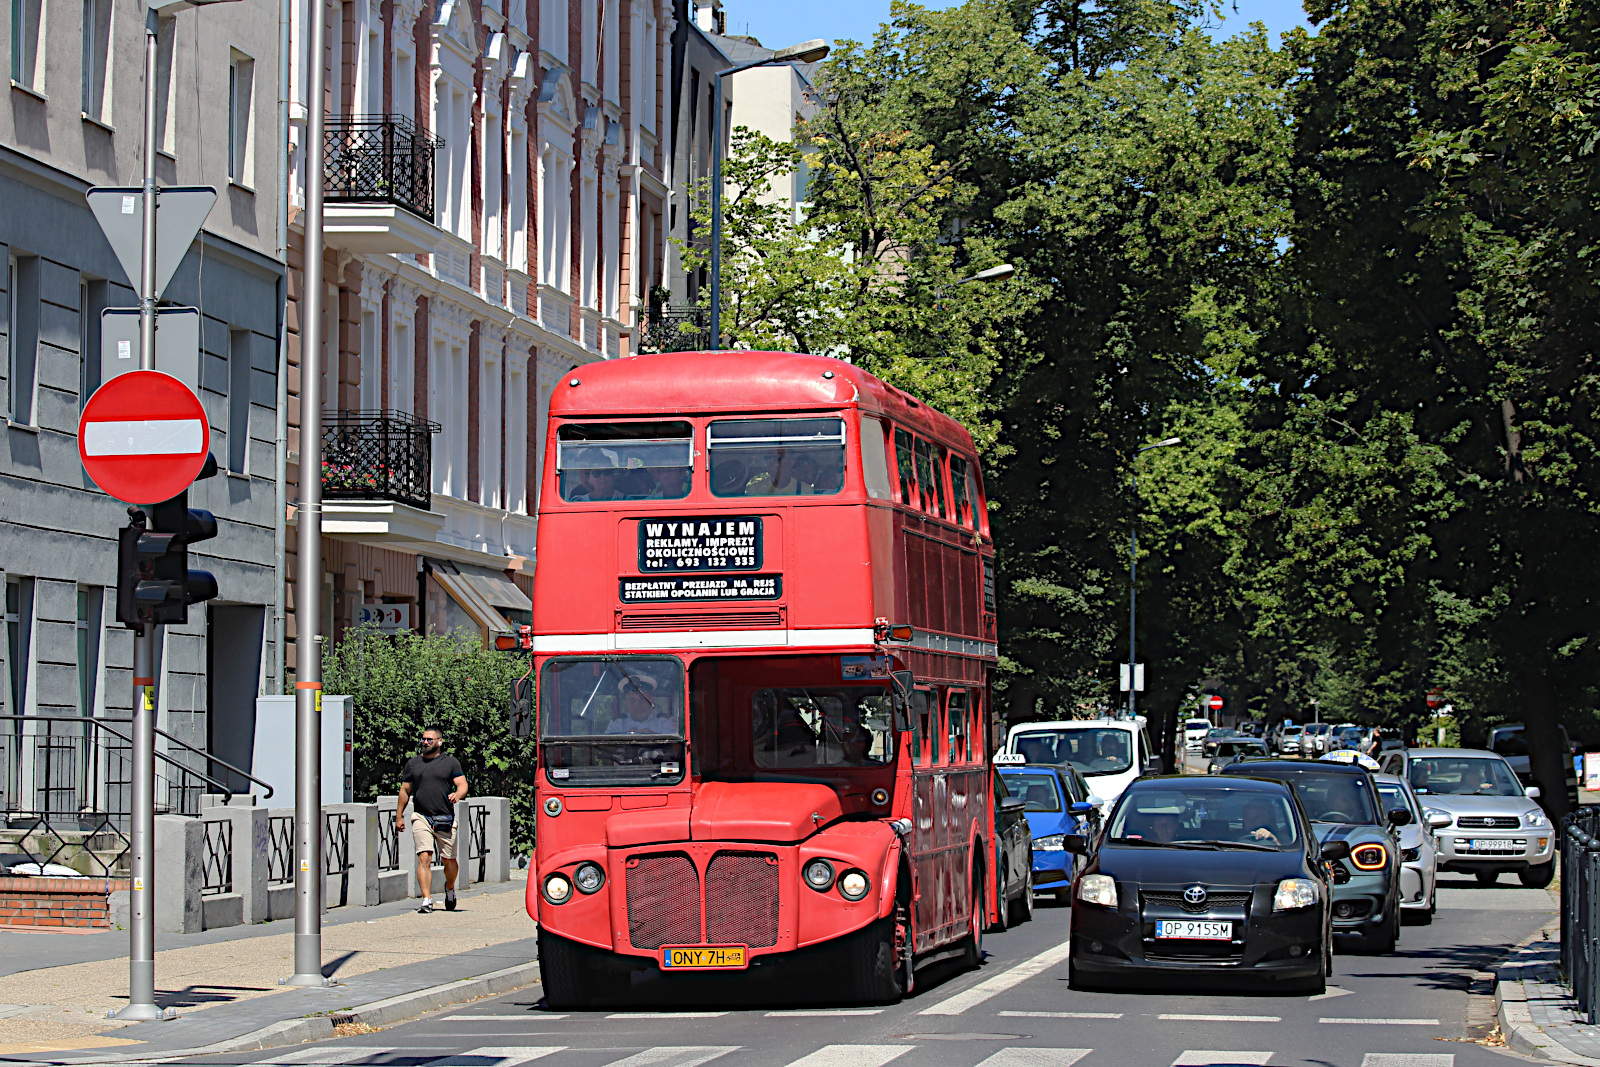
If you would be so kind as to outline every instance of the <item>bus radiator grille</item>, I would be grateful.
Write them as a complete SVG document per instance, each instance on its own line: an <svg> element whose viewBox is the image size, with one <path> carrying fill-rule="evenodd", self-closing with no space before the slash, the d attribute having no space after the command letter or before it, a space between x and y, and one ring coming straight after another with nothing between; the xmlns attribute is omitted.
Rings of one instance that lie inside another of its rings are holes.
<svg viewBox="0 0 1600 1067"><path fill-rule="evenodd" d="M712 858L706 871L706 907L708 944L744 944L751 947L773 947L777 942L779 923L779 869L776 856L770 853L721 851Z"/></svg>
<svg viewBox="0 0 1600 1067"><path fill-rule="evenodd" d="M664 945L689 945L701 943L701 918L698 874L691 859L684 853L666 853L633 857L626 864L626 880L630 942L636 948L656 949Z"/></svg>

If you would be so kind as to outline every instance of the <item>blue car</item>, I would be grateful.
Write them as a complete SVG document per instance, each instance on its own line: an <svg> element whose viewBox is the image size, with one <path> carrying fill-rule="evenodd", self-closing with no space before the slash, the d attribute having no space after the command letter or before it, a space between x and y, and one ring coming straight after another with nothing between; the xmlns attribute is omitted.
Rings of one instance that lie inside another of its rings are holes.
<svg viewBox="0 0 1600 1067"><path fill-rule="evenodd" d="M1032 884L1035 892L1054 894L1058 903L1067 903L1077 868L1087 861L1086 857L1069 853L1064 846L1063 835L1083 835L1091 844L1097 834L1098 813L1095 805L1088 801L1086 787L1079 776L1070 768L1038 764L1028 765L1018 755L996 757L996 764L1010 794L1024 799L1024 811L1032 838L1033 856Z"/></svg>

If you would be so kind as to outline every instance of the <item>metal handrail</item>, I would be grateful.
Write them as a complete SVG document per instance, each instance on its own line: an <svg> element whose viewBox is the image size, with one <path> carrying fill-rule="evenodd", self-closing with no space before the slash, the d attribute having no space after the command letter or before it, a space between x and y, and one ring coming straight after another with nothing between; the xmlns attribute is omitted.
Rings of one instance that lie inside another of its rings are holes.
<svg viewBox="0 0 1600 1067"><path fill-rule="evenodd" d="M110 727L109 722L132 723L126 719L109 720L91 717L20 715L0 714L0 721L37 721L57 724L74 723L87 723L107 732L133 746L133 738ZM197 748L157 727L153 732L173 743L267 789L264 799L272 797L275 789L268 783L214 755ZM168 764L213 786L230 801L234 793L231 788L206 774L177 761L158 750L153 754Z"/></svg>

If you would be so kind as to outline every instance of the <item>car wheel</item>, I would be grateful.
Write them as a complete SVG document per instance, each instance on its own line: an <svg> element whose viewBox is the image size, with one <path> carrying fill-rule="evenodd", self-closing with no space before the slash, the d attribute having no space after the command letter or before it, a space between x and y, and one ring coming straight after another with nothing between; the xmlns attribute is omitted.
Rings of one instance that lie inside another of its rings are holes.
<svg viewBox="0 0 1600 1067"><path fill-rule="evenodd" d="M1000 868L1000 875L997 881L997 889L999 897L996 920L990 929L1000 932L1005 931L1010 924L1010 902L1008 894L1009 872L1008 864L1002 861Z"/></svg>
<svg viewBox="0 0 1600 1067"><path fill-rule="evenodd" d="M1034 916L1035 908L1034 894L1030 883L1024 885L1019 899L1017 903L1017 914L1013 925L1031 921Z"/></svg>
<svg viewBox="0 0 1600 1067"><path fill-rule="evenodd" d="M1519 880L1523 886L1534 888L1546 888L1553 882L1555 865L1552 861L1547 863L1525 869L1518 874Z"/></svg>
<svg viewBox="0 0 1600 1067"><path fill-rule="evenodd" d="M1376 955L1392 954L1396 950L1399 934L1399 922L1398 909L1394 909L1395 913L1382 932L1369 933L1363 938L1362 947L1365 954Z"/></svg>
<svg viewBox="0 0 1600 1067"><path fill-rule="evenodd" d="M1489 886L1497 884L1499 872L1491 870L1487 871L1475 871L1475 877L1479 886Z"/></svg>

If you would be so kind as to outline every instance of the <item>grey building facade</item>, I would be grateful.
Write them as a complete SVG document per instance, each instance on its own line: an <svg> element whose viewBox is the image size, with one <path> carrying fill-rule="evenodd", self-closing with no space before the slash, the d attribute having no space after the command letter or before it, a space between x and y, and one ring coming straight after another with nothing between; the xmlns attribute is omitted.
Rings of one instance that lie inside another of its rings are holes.
<svg viewBox="0 0 1600 1067"><path fill-rule="evenodd" d="M144 5L101 0L13 0L4 41L11 76L7 106L0 108L0 250L6 265L0 302L0 390L6 419L0 445L0 566L6 586L0 712L12 716L126 718L131 712L132 634L115 620L116 534L128 522L125 506L94 487L78 458L76 428L83 403L102 382L100 312L107 307L137 307L135 292L87 207L83 194L92 186L137 186L142 179ZM274 540L277 374L284 278L281 247L277 5L233 3L186 11L164 21L158 40L158 173L162 185L215 185L220 197L162 299L201 310L201 358L195 389L207 408L219 474L192 487L189 504L215 513L220 535L190 551L191 565L214 573L221 596L190 610L188 625L168 627L159 651L159 726L175 738L233 761L248 755L255 696L282 684L271 676L271 617L278 580ZM80 753L47 799L25 736L39 725L7 718L0 727L0 810L116 807ZM179 761L200 767L204 758L157 739ZM199 796L157 798L167 809L192 806Z"/></svg>

